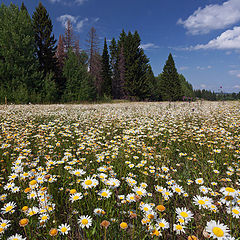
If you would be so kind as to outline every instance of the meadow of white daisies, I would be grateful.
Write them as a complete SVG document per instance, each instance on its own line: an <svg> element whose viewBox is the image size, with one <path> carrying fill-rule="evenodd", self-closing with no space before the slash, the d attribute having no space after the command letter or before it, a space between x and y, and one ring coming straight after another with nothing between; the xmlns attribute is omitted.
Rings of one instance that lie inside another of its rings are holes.
<svg viewBox="0 0 240 240"><path fill-rule="evenodd" d="M192 103L130 103L87 105L19 105L0 106L0 239L9 240L80 239L87 240L110 239L108 240L179 239L198 240L205 239L240 239L240 102L196 102Z"/></svg>

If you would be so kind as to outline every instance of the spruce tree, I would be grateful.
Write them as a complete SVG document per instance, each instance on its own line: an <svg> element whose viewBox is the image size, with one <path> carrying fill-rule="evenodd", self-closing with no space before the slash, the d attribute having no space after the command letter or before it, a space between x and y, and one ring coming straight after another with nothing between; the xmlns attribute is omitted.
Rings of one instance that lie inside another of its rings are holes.
<svg viewBox="0 0 240 240"><path fill-rule="evenodd" d="M137 100L142 100L148 97L150 91L149 86L147 82L147 76L148 64L149 60L148 59L144 53L143 49L140 48L140 44L141 42L140 37L137 31L135 31L134 35L130 32L129 32L124 43L125 49L124 48L125 64L126 69L125 76L125 83L124 88L130 99Z"/></svg>
<svg viewBox="0 0 240 240"><path fill-rule="evenodd" d="M41 1L32 16L33 22L33 26L35 34L35 39L37 46L37 53L40 64L40 70L44 72L44 77L48 73L53 72L57 75L57 71L56 66L57 60L55 56L56 48L55 43L56 45L56 41L53 34L52 33L53 27L52 22L46 9L42 4Z"/></svg>
<svg viewBox="0 0 240 240"><path fill-rule="evenodd" d="M111 73L109 61L109 57L107 43L106 39L105 37L104 43L104 47L102 55L102 66L101 75L103 82L102 87L102 91L103 95L107 96L108 97L112 97L112 84Z"/></svg>
<svg viewBox="0 0 240 240"><path fill-rule="evenodd" d="M39 80L42 76L38 69L39 65L36 56L36 49L34 36L31 19L26 9L19 9L16 5L12 4L8 7L2 3L0 7L0 20L1 24L0 31L0 96L2 102L6 97L9 102L22 103L30 101L33 102L39 100L36 92L39 92Z"/></svg>
<svg viewBox="0 0 240 240"><path fill-rule="evenodd" d="M161 75L161 91L162 99L165 101L177 101L182 99L181 82L180 84L179 76L176 69L174 61L172 56L171 53L170 53L167 60L165 65L163 69L163 73Z"/></svg>

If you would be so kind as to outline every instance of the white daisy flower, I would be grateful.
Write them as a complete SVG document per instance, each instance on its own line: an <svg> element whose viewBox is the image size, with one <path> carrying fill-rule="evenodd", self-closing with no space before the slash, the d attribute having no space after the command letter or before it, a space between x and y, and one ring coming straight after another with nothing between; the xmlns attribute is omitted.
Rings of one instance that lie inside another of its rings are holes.
<svg viewBox="0 0 240 240"><path fill-rule="evenodd" d="M8 213L12 213L16 210L14 208L16 207L16 203L12 202L10 202L6 204L0 209L2 210L2 214Z"/></svg>
<svg viewBox="0 0 240 240"><path fill-rule="evenodd" d="M168 229L169 227L169 223L163 218L159 219L157 219L156 222L157 222L156 225L155 225L158 230L161 229Z"/></svg>
<svg viewBox="0 0 240 240"><path fill-rule="evenodd" d="M92 218L89 216L82 215L84 216L80 216L80 219L79 217L78 222L81 228L86 228L84 227L89 228L92 224Z"/></svg>
<svg viewBox="0 0 240 240"><path fill-rule="evenodd" d="M229 237L229 231L230 231L226 225L222 224L219 223L219 221L217 222L213 220L209 221L211 222L207 222L206 231L209 232L211 238L212 236L213 238L214 239L223 240Z"/></svg>
<svg viewBox="0 0 240 240"><path fill-rule="evenodd" d="M25 240L27 239L23 237L19 234L15 234L15 235L10 236L12 237L7 238L7 240Z"/></svg>
<svg viewBox="0 0 240 240"><path fill-rule="evenodd" d="M106 189L103 189L97 194L103 198L109 198L111 196L112 192L110 190Z"/></svg>
<svg viewBox="0 0 240 240"><path fill-rule="evenodd" d="M74 193L76 194L72 194L70 197L70 201L72 202L82 199L83 197L82 193Z"/></svg>
<svg viewBox="0 0 240 240"><path fill-rule="evenodd" d="M58 229L61 235L67 235L70 230L71 229L69 225L65 223L66 224L62 224L58 226Z"/></svg>

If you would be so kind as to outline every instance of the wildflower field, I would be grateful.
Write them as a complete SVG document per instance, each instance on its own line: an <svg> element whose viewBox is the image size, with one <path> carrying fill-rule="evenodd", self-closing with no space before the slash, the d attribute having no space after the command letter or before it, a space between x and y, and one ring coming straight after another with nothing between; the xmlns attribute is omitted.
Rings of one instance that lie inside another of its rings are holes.
<svg viewBox="0 0 240 240"><path fill-rule="evenodd" d="M133 239L137 240L150 239L240 239L240 102L196 102L192 103L129 103L86 105L18 105L0 106L0 238L5 240L84 239L96 240L101 239L118 240Z"/></svg>

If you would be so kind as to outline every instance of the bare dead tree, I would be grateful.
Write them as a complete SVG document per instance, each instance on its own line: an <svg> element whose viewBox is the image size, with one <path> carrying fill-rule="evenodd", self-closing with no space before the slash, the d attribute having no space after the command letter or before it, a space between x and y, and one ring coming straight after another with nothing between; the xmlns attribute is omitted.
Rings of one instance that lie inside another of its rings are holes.
<svg viewBox="0 0 240 240"><path fill-rule="evenodd" d="M73 27L71 22L68 18L65 29L65 33L64 41L65 49L66 53L69 49L69 48L74 46L74 42L73 38L74 36L73 31Z"/></svg>
<svg viewBox="0 0 240 240"><path fill-rule="evenodd" d="M89 59L88 64L89 62L89 71L95 79L95 80L94 84L98 95L100 98L102 95L102 83L103 83L101 75L101 56L99 53L99 41L98 37L96 33L96 29L93 27L89 30L88 38L86 41L88 45L87 54L88 52Z"/></svg>

